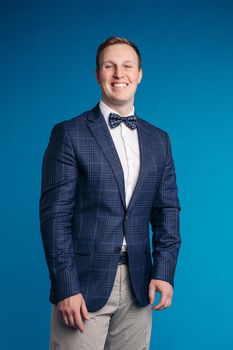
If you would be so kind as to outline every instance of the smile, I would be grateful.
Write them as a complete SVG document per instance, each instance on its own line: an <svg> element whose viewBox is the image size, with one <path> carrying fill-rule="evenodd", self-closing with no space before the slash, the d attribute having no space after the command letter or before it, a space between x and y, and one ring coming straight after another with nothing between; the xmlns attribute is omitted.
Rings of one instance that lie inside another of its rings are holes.
<svg viewBox="0 0 233 350"><path fill-rule="evenodd" d="M111 85L116 88L124 88L128 86L128 84L124 83L112 83Z"/></svg>

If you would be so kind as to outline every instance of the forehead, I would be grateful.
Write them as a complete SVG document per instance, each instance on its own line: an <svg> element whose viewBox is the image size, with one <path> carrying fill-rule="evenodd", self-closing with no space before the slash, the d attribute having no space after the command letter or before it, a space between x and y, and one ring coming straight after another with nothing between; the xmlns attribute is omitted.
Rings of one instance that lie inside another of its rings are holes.
<svg viewBox="0 0 233 350"><path fill-rule="evenodd" d="M105 48L104 49L101 53L100 57L100 61L102 62L108 60L119 60L117 59L126 60L137 61L137 54L135 50L129 45L125 44L113 44L115 45L110 45Z"/></svg>

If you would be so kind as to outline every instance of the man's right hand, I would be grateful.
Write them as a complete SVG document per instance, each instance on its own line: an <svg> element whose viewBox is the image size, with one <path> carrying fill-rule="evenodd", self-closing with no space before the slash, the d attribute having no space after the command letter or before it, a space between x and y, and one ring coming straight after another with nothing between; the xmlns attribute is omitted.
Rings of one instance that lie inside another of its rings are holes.
<svg viewBox="0 0 233 350"><path fill-rule="evenodd" d="M83 320L83 319L88 320L89 320L89 316L85 301L81 293L74 295L63 300L59 302L57 306L63 320L67 326L78 328L82 332L84 331Z"/></svg>

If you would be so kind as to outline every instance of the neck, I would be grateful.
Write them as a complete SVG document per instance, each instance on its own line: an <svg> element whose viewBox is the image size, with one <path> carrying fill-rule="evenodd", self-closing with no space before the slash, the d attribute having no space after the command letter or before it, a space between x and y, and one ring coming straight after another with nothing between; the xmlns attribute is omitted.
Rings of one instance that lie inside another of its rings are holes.
<svg viewBox="0 0 233 350"><path fill-rule="evenodd" d="M122 116L126 116L127 115L132 111L133 107L133 103L132 103L125 105L120 105L112 103L108 102L110 101L105 101L102 97L102 101L108 106L114 110L119 114Z"/></svg>

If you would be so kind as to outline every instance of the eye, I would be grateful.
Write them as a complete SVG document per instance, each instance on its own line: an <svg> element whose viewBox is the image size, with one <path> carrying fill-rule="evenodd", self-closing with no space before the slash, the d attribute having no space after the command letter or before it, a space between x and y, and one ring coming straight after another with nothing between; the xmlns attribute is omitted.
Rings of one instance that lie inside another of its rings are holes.
<svg viewBox="0 0 233 350"><path fill-rule="evenodd" d="M108 64L104 66L106 69L112 68L113 65L109 64Z"/></svg>
<svg viewBox="0 0 233 350"><path fill-rule="evenodd" d="M128 68L132 68L132 66L130 65L126 65L123 67Z"/></svg>

